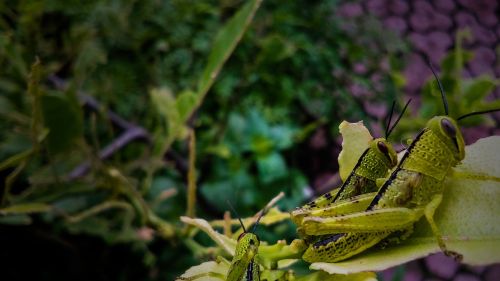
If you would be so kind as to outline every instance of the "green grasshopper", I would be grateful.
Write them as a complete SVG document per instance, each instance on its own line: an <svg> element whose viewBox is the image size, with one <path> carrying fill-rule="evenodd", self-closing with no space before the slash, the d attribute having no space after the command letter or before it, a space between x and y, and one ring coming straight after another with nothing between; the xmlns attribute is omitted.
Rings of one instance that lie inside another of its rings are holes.
<svg viewBox="0 0 500 281"><path fill-rule="evenodd" d="M440 248L444 253L459 260L463 257L459 254L448 250L445 244L433 217L443 197L443 183L446 176L465 156L465 144L457 122L469 116L491 112L496 110L469 113L460 117L455 120L448 116L448 106L442 85L431 66L431 69L438 81L446 116L437 116L428 121L427 125L416 137L409 146L400 162L365 209L360 211L331 217L309 216L303 219L302 224L303 231L308 235L323 235L330 234L329 239L320 240L310 245L303 256L304 260L310 262L334 262L346 259L367 249L384 240L393 239L397 241L407 238L413 230L413 224L423 216L427 219Z"/></svg>
<svg viewBox="0 0 500 281"><path fill-rule="evenodd" d="M243 231L239 236L237 240L237 245L235 250L235 254L231 262L226 278L227 281L238 281L242 280L249 281L260 281L260 271L259 264L255 261L260 243L258 236L255 233L256 228L260 220L267 210L262 211L252 229L250 232L247 231L241 219L234 208L229 204L234 213L238 216Z"/></svg>
<svg viewBox="0 0 500 281"><path fill-rule="evenodd" d="M314 200L291 212L291 217L294 222L299 228L298 232L301 232L300 226L304 217L313 216L329 216L349 213L360 209L351 210L351 201L346 201L346 199L358 198L356 207L368 205L378 188L376 182L380 178L386 177L390 169L396 166L397 162L397 155L393 147L387 140L409 105L411 98L406 104L403 110L391 128L390 126L395 104L393 101L391 110L388 116L386 125L385 138L377 138L370 141L367 149L363 152L354 168L341 187L326 193ZM361 197L356 197L360 195L364 195Z"/></svg>

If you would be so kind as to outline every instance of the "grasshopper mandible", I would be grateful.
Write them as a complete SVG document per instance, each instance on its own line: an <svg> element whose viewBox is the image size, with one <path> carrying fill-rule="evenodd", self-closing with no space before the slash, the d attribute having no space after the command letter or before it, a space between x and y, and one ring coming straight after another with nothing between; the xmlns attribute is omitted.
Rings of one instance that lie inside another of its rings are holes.
<svg viewBox="0 0 500 281"><path fill-rule="evenodd" d="M434 71L431 67L440 87L442 99L446 115L434 117L428 121L426 126L416 137L410 145L395 169L381 187L365 211L351 213L341 216L327 217L309 216L303 219L302 224L303 231L308 235L320 235L331 234L330 239L322 240L310 245L304 254L303 259L309 262L334 262L346 259L365 250L386 239L401 240L407 238L413 229L413 225L424 215L429 224L441 250L446 254L459 260L463 257L459 254L448 250L433 217L443 197L443 183L446 176L465 156L465 144L457 122L469 116L491 112L496 110L473 112L454 119L448 116L448 108L443 88Z"/></svg>
<svg viewBox="0 0 500 281"><path fill-rule="evenodd" d="M370 141L367 149L363 152L355 166L348 177L340 187L323 195L299 208L292 211L291 217L295 224L300 228L303 218L309 216L330 216L360 211L367 207L378 188L376 183L377 179L386 177L390 169L396 166L397 162L397 155L393 147L387 140L395 127L403 115L412 99L410 99L405 105L403 110L391 128L392 115L394 110L395 103L394 101L387 119L385 134L385 138L377 138ZM332 204L356 197L358 204L342 204Z"/></svg>

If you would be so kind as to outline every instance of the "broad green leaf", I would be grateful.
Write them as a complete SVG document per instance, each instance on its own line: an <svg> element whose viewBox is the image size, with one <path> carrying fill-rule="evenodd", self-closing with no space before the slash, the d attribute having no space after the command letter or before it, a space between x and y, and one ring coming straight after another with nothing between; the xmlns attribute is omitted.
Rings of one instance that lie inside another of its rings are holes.
<svg viewBox="0 0 500 281"><path fill-rule="evenodd" d="M225 278L229 269L229 263L224 261L208 261L210 262L205 262L201 264L190 268L176 280L191 280L218 281L225 280Z"/></svg>
<svg viewBox="0 0 500 281"><path fill-rule="evenodd" d="M49 205L41 203L27 203L23 204L20 204L14 205L0 209L0 215L17 214L39 213L44 212L50 211L52 207Z"/></svg>
<svg viewBox="0 0 500 281"><path fill-rule="evenodd" d="M359 158L362 154L368 147L370 142L373 138L370 133L363 124L362 121L355 123L351 123L344 121L339 125L339 130L342 135L343 139L342 146L342 150L338 157L339 165L339 173L342 181L345 181L351 172L354 168Z"/></svg>
<svg viewBox="0 0 500 281"><path fill-rule="evenodd" d="M199 104L208 91L217 77L223 65L229 57L242 37L247 28L252 20L254 15L263 0L253 0L247 2L223 27L216 36L208 60L207 64L199 81L197 95L198 93Z"/></svg>
<svg viewBox="0 0 500 281"><path fill-rule="evenodd" d="M466 148L466 156L463 161L445 181L445 187L443 201L436 212L435 219L449 249L458 252L464 256L463 262L472 265L486 265L500 262L500 225L497 218L500 211L500 162L496 152L500 150L500 136L494 136L482 139ZM383 249L373 249L346 261L335 263L315 263L311 265L311 269L321 269L331 273L340 273L344 274L363 271L378 271L441 251L440 250L429 226L425 219L421 219L415 226L415 232L411 237L400 244Z"/></svg>

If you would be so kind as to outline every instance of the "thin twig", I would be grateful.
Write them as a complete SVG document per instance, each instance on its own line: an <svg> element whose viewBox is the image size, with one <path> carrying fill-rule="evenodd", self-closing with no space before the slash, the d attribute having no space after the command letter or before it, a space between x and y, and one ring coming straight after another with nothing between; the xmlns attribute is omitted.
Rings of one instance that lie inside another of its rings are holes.
<svg viewBox="0 0 500 281"><path fill-rule="evenodd" d="M148 139L149 135L145 130L139 127L133 127L123 132L119 137L115 139L108 145L100 151L98 155L100 160L106 159L125 146L130 142L136 139ZM86 161L73 169L67 177L69 181L82 177L88 173L90 169L91 163L90 161Z"/></svg>
<svg viewBox="0 0 500 281"><path fill-rule="evenodd" d="M100 112L104 108L95 98L80 91L77 94L78 98L83 105L87 106L93 110ZM127 121L112 111L110 110L106 110L106 116L116 125L123 129L129 129L133 127L137 127L136 125ZM47 78L57 89L62 90L67 90L68 84L65 80L53 75L52 75Z"/></svg>
<svg viewBox="0 0 500 281"><path fill-rule="evenodd" d="M195 166L196 152L196 141L195 134L194 130L190 130L189 149L189 167L187 181L188 188L187 197L187 210L186 215L193 218L195 217L196 199L196 170Z"/></svg>
<svg viewBox="0 0 500 281"><path fill-rule="evenodd" d="M101 203L90 208L80 213L74 215L70 215L65 218L71 223L76 223L86 218L97 214L110 209L115 208L119 208L124 210L127 212L131 213L133 216L133 212L132 209L130 205L124 202L118 201L106 201L102 203Z"/></svg>

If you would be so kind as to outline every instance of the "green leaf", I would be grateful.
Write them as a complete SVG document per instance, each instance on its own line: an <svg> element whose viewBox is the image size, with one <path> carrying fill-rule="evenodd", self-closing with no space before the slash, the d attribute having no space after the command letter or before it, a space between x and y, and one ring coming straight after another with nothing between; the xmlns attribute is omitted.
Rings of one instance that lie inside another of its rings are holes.
<svg viewBox="0 0 500 281"><path fill-rule="evenodd" d="M159 129L155 138L155 151L157 154L162 156L168 150L170 146L181 134L184 130L184 122L179 113L177 101L169 88L160 88L158 89L152 89L150 92L151 101L156 110L164 121L165 125L164 129Z"/></svg>
<svg viewBox="0 0 500 281"><path fill-rule="evenodd" d="M190 268L176 280L196 280L215 281L219 281L224 280L229 270L229 262L225 261L208 261L196 266Z"/></svg>
<svg viewBox="0 0 500 281"><path fill-rule="evenodd" d="M285 161L280 153L275 152L263 157L259 157L257 160L257 164L259 175L260 180L264 183L269 183L275 180L286 176L287 172L287 167Z"/></svg>
<svg viewBox="0 0 500 281"><path fill-rule="evenodd" d="M263 0L253 0L247 2L225 25L216 36L207 64L199 81L197 91L199 102L201 101L212 85L217 77L223 65L229 57L242 37L247 28L252 20L254 15Z"/></svg>
<svg viewBox="0 0 500 281"><path fill-rule="evenodd" d="M196 95L197 94L192 91L183 91L176 99L176 108L178 112L180 120L186 121L189 117L191 113L192 109L196 107L196 101L197 103Z"/></svg>
<svg viewBox="0 0 500 281"><path fill-rule="evenodd" d="M150 90L150 95L152 103L158 113L165 119L167 124L168 124L169 134L171 134L180 126L182 126L182 124L177 107L175 98L170 90L170 89L164 88Z"/></svg>
<svg viewBox="0 0 500 281"><path fill-rule="evenodd" d="M289 126L274 126L270 128L269 133L270 137L273 141L274 145L277 149L287 149L291 147L294 143L294 134L295 136L297 130Z"/></svg>
<svg viewBox="0 0 500 281"><path fill-rule="evenodd" d="M363 124L362 121L355 123L351 123L344 121L339 125L339 130L342 135L343 139L342 146L342 150L338 157L339 165L339 173L342 181L345 181L351 172L354 168L358 160L363 153L368 147L370 142L373 138L370 133Z"/></svg>
<svg viewBox="0 0 500 281"><path fill-rule="evenodd" d="M327 273L322 271L318 271L296 279L298 281L373 281L377 280L375 272L364 272L353 274L346 275L340 274L331 274L331 275Z"/></svg>
<svg viewBox="0 0 500 281"><path fill-rule="evenodd" d="M74 143L77 138L81 137L83 130L83 123L80 108L77 107L64 96L56 95L44 95L41 99L42 113L45 127L49 128L49 133L47 137L49 151L52 153L67 151Z"/></svg>
<svg viewBox="0 0 500 281"><path fill-rule="evenodd" d="M479 140L474 144L466 147L466 156L461 165L457 166L452 174L445 179L443 201L436 212L435 219L449 249L462 254L464 258L463 262L472 265L486 265L500 262L500 256L497 251L500 247L500 225L497 220L500 209L500 167L496 153L491 153L500 150L500 136L493 136ZM373 249L346 261L335 263L313 263L310 268L324 270L330 273L340 273L344 274L365 271L379 271L441 251L440 250L429 226L425 219L421 219L415 226L415 231L411 237L400 244L384 249Z"/></svg>
<svg viewBox="0 0 500 281"><path fill-rule="evenodd" d="M462 95L463 101L460 103L467 105L471 105L484 99L497 85L494 80L488 77L478 77L468 83L464 82L463 97Z"/></svg>

